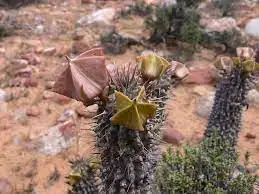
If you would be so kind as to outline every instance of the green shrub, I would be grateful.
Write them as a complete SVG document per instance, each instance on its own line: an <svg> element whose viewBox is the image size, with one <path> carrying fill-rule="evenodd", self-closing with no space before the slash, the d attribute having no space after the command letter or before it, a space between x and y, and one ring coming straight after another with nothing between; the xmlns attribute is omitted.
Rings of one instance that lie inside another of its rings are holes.
<svg viewBox="0 0 259 194"><path fill-rule="evenodd" d="M160 163L157 168L156 181L158 189L164 194L183 193L221 193L219 194L232 193L249 194L253 193L253 186L257 177L250 174L246 171L242 172L238 171L235 167L237 164L237 156L229 155L227 151L228 145L224 143L219 136L215 134L215 136L206 139L197 147L185 146L182 151L178 150L173 152L170 147L167 152L163 154Z"/></svg>
<svg viewBox="0 0 259 194"><path fill-rule="evenodd" d="M153 30L152 35L150 39L153 42L157 42L166 41L166 39L173 37L187 42L193 44L198 44L201 39L201 32L199 22L200 17L196 9L199 1L193 1L187 0L185 1L177 1L177 4L166 6L157 6L154 15L147 18L146 22L149 27Z"/></svg>

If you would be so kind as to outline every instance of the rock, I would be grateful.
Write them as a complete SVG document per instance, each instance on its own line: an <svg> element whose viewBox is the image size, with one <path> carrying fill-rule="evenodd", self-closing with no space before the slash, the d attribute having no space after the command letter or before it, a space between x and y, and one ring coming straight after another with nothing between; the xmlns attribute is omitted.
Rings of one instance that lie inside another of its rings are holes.
<svg viewBox="0 0 259 194"><path fill-rule="evenodd" d="M14 76L16 77L20 77L29 78L31 76L32 72L32 71L31 67L26 67L24 68L18 69L13 71Z"/></svg>
<svg viewBox="0 0 259 194"><path fill-rule="evenodd" d="M34 33L39 35L43 34L45 28L44 25L37 25L35 29L34 28Z"/></svg>
<svg viewBox="0 0 259 194"><path fill-rule="evenodd" d="M40 143L39 149L38 147L39 152L45 155L51 155L53 156L59 153L64 149L66 149L70 147L73 143L74 139L73 137L73 133L71 133L73 124L74 123L70 120L65 122L54 126L41 133L39 138L38 141Z"/></svg>
<svg viewBox="0 0 259 194"><path fill-rule="evenodd" d="M250 35L257 37L259 37L259 17L255 18L254 18L250 20L249 20L245 27L245 32Z"/></svg>
<svg viewBox="0 0 259 194"><path fill-rule="evenodd" d="M209 115L212 110L213 105L214 101L215 92L213 92L215 91L211 92L207 95L205 96L199 97L196 103L196 106L195 113L199 116L206 118L208 118Z"/></svg>
<svg viewBox="0 0 259 194"><path fill-rule="evenodd" d="M11 62L11 64L15 65L20 66L26 67L29 63L27 60L23 59L13 59Z"/></svg>
<svg viewBox="0 0 259 194"><path fill-rule="evenodd" d="M83 106L83 105L76 108L76 111L79 116L86 118L91 118L95 116L96 116L97 111L98 109L98 105L95 104L87 107Z"/></svg>
<svg viewBox="0 0 259 194"><path fill-rule="evenodd" d="M113 64L109 64L105 66L107 67L106 68L109 73L112 77L115 77L116 73L116 66Z"/></svg>
<svg viewBox="0 0 259 194"><path fill-rule="evenodd" d="M248 101L250 105L255 105L259 104L259 92L255 89L253 89L249 91L247 97Z"/></svg>
<svg viewBox="0 0 259 194"><path fill-rule="evenodd" d="M88 41L84 40L79 40L81 41L74 41L72 47L72 53L76 54L80 54L89 49L90 49L90 45L89 45Z"/></svg>
<svg viewBox="0 0 259 194"><path fill-rule="evenodd" d="M77 25L85 27L83 26L86 26L91 25L99 27L108 27L112 26L112 20L114 19L116 12L114 8L105 8L96 11L88 15L81 18L77 21Z"/></svg>
<svg viewBox="0 0 259 194"><path fill-rule="evenodd" d="M13 119L16 121L18 121L22 123L22 124L26 124L28 120L27 115L25 110L21 108L16 109L13 113Z"/></svg>
<svg viewBox="0 0 259 194"><path fill-rule="evenodd" d="M23 85L26 87L37 87L38 85L38 80L31 78L25 78L24 82L23 80Z"/></svg>
<svg viewBox="0 0 259 194"><path fill-rule="evenodd" d="M256 134L254 134L249 132L247 133L246 133L245 137L248 139L255 139L256 138Z"/></svg>
<svg viewBox="0 0 259 194"><path fill-rule="evenodd" d="M162 6L168 7L169 6L177 4L177 1L175 0L162 0L160 4ZM149 0L149 1L150 1L151 0Z"/></svg>
<svg viewBox="0 0 259 194"><path fill-rule="evenodd" d="M56 53L56 48L54 47L49 47L51 48L47 48L43 50L43 54L48 56L52 56L53 55Z"/></svg>
<svg viewBox="0 0 259 194"><path fill-rule="evenodd" d="M199 86L195 86L193 89L193 92L198 95L200 96L204 96L209 94L213 89L213 87L209 85L197 85Z"/></svg>
<svg viewBox="0 0 259 194"><path fill-rule="evenodd" d="M183 134L171 126L171 124L168 124L168 126L163 132L163 137L164 141L166 141L167 143L176 144L174 145L179 145L184 139L184 138Z"/></svg>
<svg viewBox="0 0 259 194"><path fill-rule="evenodd" d="M0 178L0 193L3 194L9 194L13 193L13 191L12 187L10 183L7 179L3 178Z"/></svg>
<svg viewBox="0 0 259 194"><path fill-rule="evenodd" d="M117 29L118 34L129 41L129 42L136 43L140 42L143 39L148 39L150 34L148 30L145 27L145 21L143 17L137 16L131 16L131 17L123 19L120 19L118 24Z"/></svg>
<svg viewBox="0 0 259 194"><path fill-rule="evenodd" d="M189 74L185 80L184 81L185 83L194 84L209 84L213 82L216 77L216 73L212 67L208 66L208 67L199 68L189 69Z"/></svg>
<svg viewBox="0 0 259 194"><path fill-rule="evenodd" d="M202 18L200 21L200 25L204 27L207 32L221 32L228 31L232 29L237 27L237 24L235 19L231 17L224 17L222 18L217 19L207 18Z"/></svg>
<svg viewBox="0 0 259 194"><path fill-rule="evenodd" d="M248 47L238 47L237 49L236 47L236 52L238 57L250 58L254 58L256 53L255 52L252 48Z"/></svg>
<svg viewBox="0 0 259 194"><path fill-rule="evenodd" d="M6 100L7 96L7 94L4 90L0 89L0 102L2 102Z"/></svg>
<svg viewBox="0 0 259 194"><path fill-rule="evenodd" d="M30 106L32 107L29 107L26 111L27 116L35 117L39 116L41 112L40 111L39 107L35 106Z"/></svg>
<svg viewBox="0 0 259 194"><path fill-rule="evenodd" d="M65 110L61 116L57 119L57 122L60 123L64 122L72 118L73 119L77 118L76 117L76 115L74 111L75 110L69 109L65 109Z"/></svg>
<svg viewBox="0 0 259 194"><path fill-rule="evenodd" d="M32 52L22 55L22 59L24 59L28 61L30 65L36 65L40 64L40 59L35 53Z"/></svg>
<svg viewBox="0 0 259 194"><path fill-rule="evenodd" d="M181 79L186 78L184 77L188 76L189 72L189 69L182 63L176 61L172 61L171 63L172 65L172 69L173 67L176 76Z"/></svg>

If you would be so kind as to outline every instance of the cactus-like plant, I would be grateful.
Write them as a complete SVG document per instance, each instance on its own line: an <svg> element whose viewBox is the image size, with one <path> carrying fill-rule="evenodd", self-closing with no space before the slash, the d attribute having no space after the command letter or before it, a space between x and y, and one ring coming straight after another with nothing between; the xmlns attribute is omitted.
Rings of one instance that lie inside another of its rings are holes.
<svg viewBox="0 0 259 194"><path fill-rule="evenodd" d="M147 100L150 100L158 105L158 107L154 117L146 121L143 127L144 130L133 130L122 125L115 125L110 121L115 112L114 108L115 98L113 94L109 94L109 100L107 104L99 109L100 116L98 117L96 127L93 129L96 134L96 144L100 152L101 164L101 177L104 184L105 192L110 193L149 193L152 189L152 185L156 163L159 158L159 135L162 124L165 119L164 107L168 97L167 92L170 87L172 82L170 72L167 71L160 79L148 83L145 88ZM112 87L132 99L133 99L137 96L140 87L144 84L137 70L130 71L124 69L118 71L117 76L114 80Z"/></svg>
<svg viewBox="0 0 259 194"><path fill-rule="evenodd" d="M170 150L164 154L160 164L158 167L156 179L158 190L165 194L174 193L242 193L249 194L253 192L253 186L257 177L245 172L237 172L236 166L237 164L237 154L235 150L236 141L240 130L242 111L244 107L248 106L247 99L247 93L254 85L254 71L259 70L259 66L249 54L249 49L244 48L237 49L239 57L225 58L215 64L216 67L224 71L222 79L218 85L211 114L209 118L207 127L205 131L205 137L199 146L195 148L185 147L183 152L178 151L174 153Z"/></svg>
<svg viewBox="0 0 259 194"><path fill-rule="evenodd" d="M80 193L150 193L153 188L153 181L156 165L159 158L159 141L161 128L165 119L165 114L164 107L168 98L167 92L171 87L174 81L170 67L170 63L164 59L155 55L148 55L137 59L142 64L136 65L131 65L118 69L115 73L111 73L111 78L110 87L105 101L96 100L99 106L98 113L93 130L95 133L96 147L98 151L99 161L99 173L100 184L98 185L92 181L96 179L96 169L91 166L85 160L77 160L72 162L72 169L77 172L71 175L72 183L71 193ZM64 86L63 81L67 81L62 76L58 81L57 86ZM93 65L86 60L85 68L91 69ZM96 99L89 99L74 98L82 101L87 105L87 101ZM78 71L85 73L87 72L79 69L84 67L79 66ZM71 96L71 94L63 93L63 95ZM93 81L91 84L97 85ZM95 55L94 59L99 57ZM87 74L83 77L87 78ZM85 84L84 82L77 83ZM153 63L149 65L146 63ZM148 68L152 69L150 72ZM79 85L78 87L85 87Z"/></svg>
<svg viewBox="0 0 259 194"><path fill-rule="evenodd" d="M247 170L239 171L236 169L237 163L237 155L229 154L227 151L230 145L226 143L216 131L213 135L207 138L198 146L186 146L181 150L173 151L169 147L169 150L163 154L163 156L157 168L156 176L157 190L164 194L179 193L184 193L188 194L197 193L205 194L210 193L227 194L236 193L249 194L253 193L253 187L257 177L251 174ZM246 167L247 160L244 165L245 169L248 168Z"/></svg>
<svg viewBox="0 0 259 194"><path fill-rule="evenodd" d="M247 96L248 91L253 87L255 83L254 72L258 66L254 60L240 57L232 58L232 62L231 67L228 71L225 71L222 79L218 85L215 96L214 104L211 112L209 118L207 127L205 131L205 136L208 137L212 135L214 128L218 129L218 132L222 138L230 143L230 148L234 148L236 144L241 125L242 113L244 107L248 107Z"/></svg>

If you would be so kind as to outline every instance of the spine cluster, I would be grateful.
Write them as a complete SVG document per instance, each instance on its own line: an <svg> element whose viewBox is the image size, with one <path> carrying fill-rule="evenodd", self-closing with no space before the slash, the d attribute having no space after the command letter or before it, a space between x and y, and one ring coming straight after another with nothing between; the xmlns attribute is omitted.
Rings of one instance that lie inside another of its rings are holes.
<svg viewBox="0 0 259 194"><path fill-rule="evenodd" d="M255 80L254 76L250 73L246 75L243 71L241 67L233 67L229 73L225 73L221 81L218 85L216 91L214 103L211 114L210 114L207 127L205 133L205 137L211 137L215 130L216 130L222 138L230 144L230 147L234 148L236 144L241 125L242 113L243 110L246 106L248 109L247 95L248 91L254 86Z"/></svg>

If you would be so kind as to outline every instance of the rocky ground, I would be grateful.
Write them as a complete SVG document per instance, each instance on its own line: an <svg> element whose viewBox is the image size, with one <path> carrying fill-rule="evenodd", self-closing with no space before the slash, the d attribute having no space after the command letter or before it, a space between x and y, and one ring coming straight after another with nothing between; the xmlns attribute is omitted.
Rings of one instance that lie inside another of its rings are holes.
<svg viewBox="0 0 259 194"><path fill-rule="evenodd" d="M129 20L119 19L118 14L119 10L132 1L104 1L82 0L82 4L76 0L69 0L65 1L51 1L51 3L31 5L15 10L0 10L0 21L15 26L15 30L8 36L0 39L0 156L0 193L36 193L41 194L50 193L61 194L66 193L67 187L64 183L69 169L68 161L74 157L81 155L88 156L93 152L93 140L91 132L87 130L91 127L92 118L96 113L97 106L84 107L81 103L56 94L49 91L53 85L53 81L63 68L66 62L65 55L72 56L94 46L100 45L100 34L115 27L124 35L138 41L143 37L148 36L149 31L145 30L143 18L135 16ZM217 54L213 50L202 49L185 63L189 75L175 90L171 91L171 99L168 103L168 119L164 130L167 141L177 146L181 143L197 143L201 139L206 123L206 119L212 106L214 86L215 72L211 65ZM259 160L259 94L257 90L252 90L249 95L250 107L244 114L244 120L238 146L241 161L246 150L251 153L251 163L256 164ZM224 22L230 25L246 30L250 43L258 42L259 38L258 19L259 13L254 10L259 10L259 4L255 1L244 4L242 9L235 14L235 18L225 18ZM129 47L123 55L107 55L107 64L114 63L118 66L130 62L134 63L137 55L146 50L142 45ZM174 52L177 48L167 48L163 45L158 45L154 50L159 54L165 56ZM209 29L218 28L218 19L205 17L203 18L214 22L204 24ZM107 8L103 11L96 11ZM250 20L257 17L257 20Z"/></svg>

